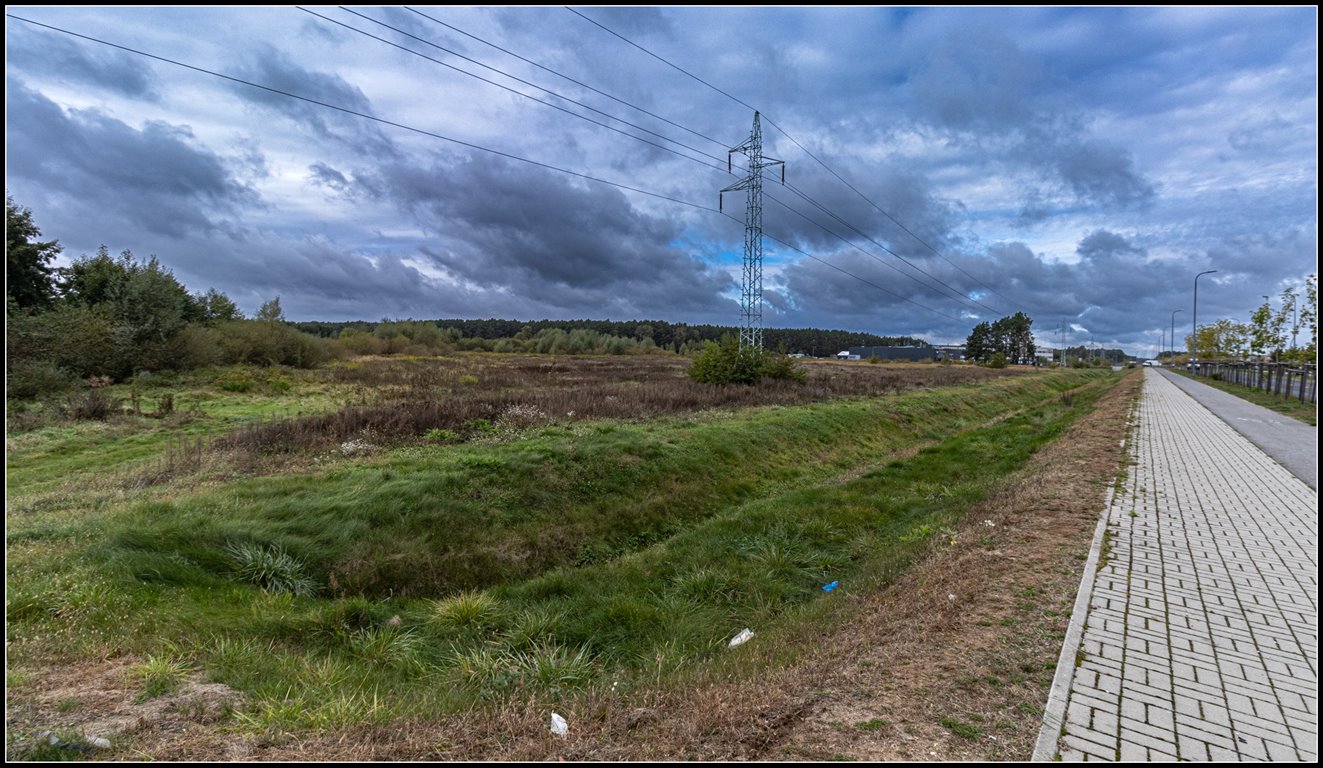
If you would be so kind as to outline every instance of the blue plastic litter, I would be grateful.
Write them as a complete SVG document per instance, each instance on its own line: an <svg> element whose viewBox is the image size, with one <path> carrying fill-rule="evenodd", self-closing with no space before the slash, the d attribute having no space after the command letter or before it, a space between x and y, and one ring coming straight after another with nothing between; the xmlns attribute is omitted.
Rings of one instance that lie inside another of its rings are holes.
<svg viewBox="0 0 1323 768"><path fill-rule="evenodd" d="M834 590L839 584L839 581L834 581L822 587L823 591L830 592Z"/></svg>

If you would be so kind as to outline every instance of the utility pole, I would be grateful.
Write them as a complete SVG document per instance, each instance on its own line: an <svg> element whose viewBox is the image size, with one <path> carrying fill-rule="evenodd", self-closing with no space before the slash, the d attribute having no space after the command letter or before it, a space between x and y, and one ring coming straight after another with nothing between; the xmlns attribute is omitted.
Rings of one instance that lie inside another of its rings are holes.
<svg viewBox="0 0 1323 768"><path fill-rule="evenodd" d="M719 191L719 211L721 207L721 194L730 191L746 190L746 224L741 309L740 350L749 347L761 351L763 347L762 296L763 247L762 242L762 169L780 164L784 184L784 162L766 157L762 153L762 140L759 113L755 111L750 139L728 151L728 173L731 169L731 155L738 152L748 157L748 175L742 180Z"/></svg>

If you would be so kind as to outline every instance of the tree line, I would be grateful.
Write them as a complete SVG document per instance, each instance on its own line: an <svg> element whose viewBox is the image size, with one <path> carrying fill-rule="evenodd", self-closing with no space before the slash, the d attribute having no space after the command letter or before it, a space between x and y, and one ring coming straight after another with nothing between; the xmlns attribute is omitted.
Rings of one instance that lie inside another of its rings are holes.
<svg viewBox="0 0 1323 768"><path fill-rule="evenodd" d="M684 354L697 350L707 341L719 342L726 335L739 335L736 326L676 323L660 320L521 320L489 319L383 320L377 323L361 321L339 322L297 322L292 324L300 330L327 338L342 338L345 330L374 334L400 329L407 333L416 333L421 323L447 331L454 331L458 338L494 341L505 339L520 341L538 337L550 329L570 333L576 330L590 331L605 337L636 340L641 343L650 339L652 347ZM792 329L765 328L764 343L768 349L782 349L818 357L826 357L853 346L929 346L926 341L908 336L883 336L867 333L808 328Z"/></svg>

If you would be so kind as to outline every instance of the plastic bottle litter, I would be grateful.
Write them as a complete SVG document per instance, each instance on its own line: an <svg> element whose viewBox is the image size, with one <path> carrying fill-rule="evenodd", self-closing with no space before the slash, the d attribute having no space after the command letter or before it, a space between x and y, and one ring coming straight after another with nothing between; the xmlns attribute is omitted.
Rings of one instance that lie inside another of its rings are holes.
<svg viewBox="0 0 1323 768"><path fill-rule="evenodd" d="M828 584L827 584L822 587L823 591L828 592L832 591L839 585L839 581L834 581Z"/></svg>
<svg viewBox="0 0 1323 768"><path fill-rule="evenodd" d="M735 647L744 643L751 639L754 635L753 630L746 628L729 641L729 647Z"/></svg>
<svg viewBox="0 0 1323 768"><path fill-rule="evenodd" d="M558 714L553 712L551 715L551 732L558 736L565 737L568 733L568 725L566 720Z"/></svg>

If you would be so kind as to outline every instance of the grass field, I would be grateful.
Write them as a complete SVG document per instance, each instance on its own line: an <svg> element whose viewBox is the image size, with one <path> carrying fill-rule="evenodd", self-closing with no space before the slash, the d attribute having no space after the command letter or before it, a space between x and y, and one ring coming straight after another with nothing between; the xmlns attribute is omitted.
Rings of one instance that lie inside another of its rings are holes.
<svg viewBox="0 0 1323 768"><path fill-rule="evenodd" d="M677 358L547 358L477 355L444 360L380 360L310 372L218 371L138 391L139 402L171 395L174 413L72 423L34 405L11 423L8 445L7 622L10 721L48 731L78 694L47 702L49 670L98 663L122 666L123 686L140 705L206 681L239 691L233 705L194 720L251 734L314 732L514 706L568 706L573 700L654 689L706 665L729 665L736 676L758 675L726 643L745 626L768 643L782 636L786 659L803 650L797 632L822 620L834 596L823 585L884 585L904 572L936 540L952 536L964 513L1088 409L1120 376L1100 371L1001 372L965 367L817 364L804 384L721 388L689 383ZM9 757L49 758L50 750L11 738ZM95 707L75 702L63 722L95 723ZM108 756L132 755L135 736L128 734Z"/></svg>

